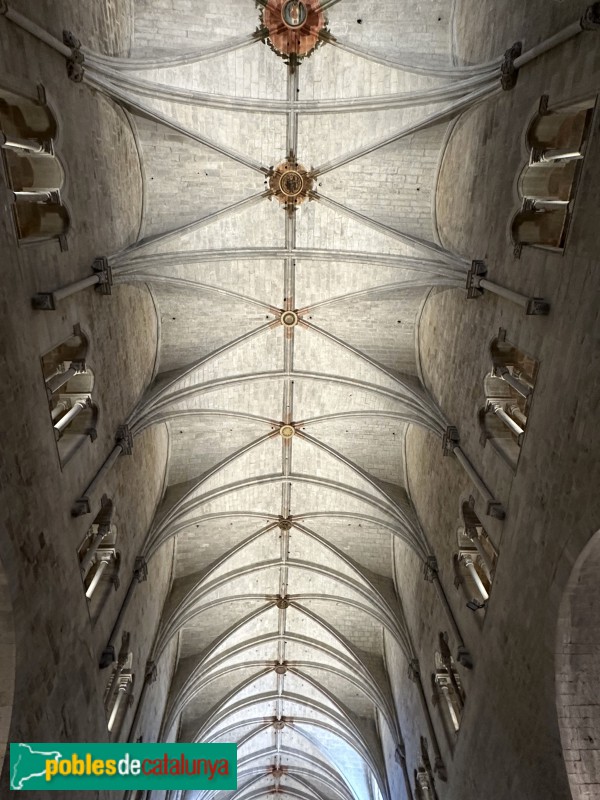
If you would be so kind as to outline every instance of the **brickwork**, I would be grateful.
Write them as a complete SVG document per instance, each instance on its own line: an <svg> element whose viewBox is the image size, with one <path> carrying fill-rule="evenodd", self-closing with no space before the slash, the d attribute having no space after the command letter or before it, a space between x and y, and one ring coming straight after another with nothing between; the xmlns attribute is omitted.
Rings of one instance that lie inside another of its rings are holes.
<svg viewBox="0 0 600 800"><path fill-rule="evenodd" d="M431 214L441 149L446 135L446 125L441 125L408 137L322 177L319 181L322 193L383 223L430 241L435 241L434 221ZM404 117L397 112L392 115L389 135L405 124ZM382 184L390 186L384 195L381 191ZM419 113L424 115L428 109L419 109Z"/></svg>
<svg viewBox="0 0 600 800"><path fill-rule="evenodd" d="M556 685L559 722L564 757L572 795L575 800L594 797L600 789L600 756L598 746L598 732L600 728L600 707L597 700L599 638L600 640L598 599L596 584L600 554L598 533L590 541L578 560L565 590L565 595L561 604L556 647Z"/></svg>
<svg viewBox="0 0 600 800"><path fill-rule="evenodd" d="M571 567L585 542L597 526L599 509L592 499L597 473L591 455L596 437L586 410L598 394L588 366L597 360L597 312L588 302L598 291L590 258L593 234L587 218L594 196L597 141L593 140L580 185L574 222L564 256L526 248L520 261L513 260L508 228L516 204L515 181L525 159L524 132L544 92L558 103L594 92L599 63L584 34L522 71L517 90L466 114L451 138L441 173L437 200L440 231L445 245L470 257L485 258L494 281L527 294L545 295L553 305L549 318L528 318L515 306L490 295L466 305L460 292L434 293L425 306L420 332L425 378L449 419L458 422L463 447L496 496L507 506L508 514L503 525L483 515L481 502L456 464L445 462L447 478L441 481L433 499L410 480L413 462L421 473L424 455L433 464L439 445L415 432L408 437L408 472L413 498L426 529L434 538L443 581L452 587L451 552L456 540L459 500L466 490L476 495L476 509L501 554L485 619L478 629L473 613L464 608L464 596L451 590L450 600L477 665L468 680L464 724L457 740L452 770L464 776L475 745L489 764L498 748L507 746L501 732L510 728L512 746L520 753L518 765L501 779L470 772L471 778L457 790L449 786L451 797L497 790L515 797L565 797L569 792L558 736L553 656L559 602ZM490 369L489 344L500 326L522 351L540 359L540 371L516 476L489 444L481 449L476 413L483 403L483 377ZM526 23L516 6L504 26L505 43L530 31L525 40L529 46L581 13L580 6L556 3L542 22L535 9ZM486 57L499 47L499 29L484 42L488 52L474 50L484 37L469 38L483 17L476 15L477 21L463 40L469 56ZM464 215L462 225L456 223L456 197L462 196L477 204L478 213ZM442 334L449 335L448 348L465 355L459 367L434 344ZM426 613L424 585L416 607L420 616ZM485 189L494 174L496 189L493 195ZM579 63L586 63L586 80L581 81ZM476 154L465 165L463 152ZM484 744L475 731L487 730ZM466 724L475 714L476 726ZM452 378L460 369L460 383ZM498 219L492 228L485 220ZM494 694L485 692L493 682Z"/></svg>
<svg viewBox="0 0 600 800"><path fill-rule="evenodd" d="M1 236L5 277L1 291L3 359L6 368L1 403L7 414L1 463L2 509L0 548L15 611L17 666L14 702L19 711L12 716L11 741L102 741L108 738L102 700L108 674L98 670L98 660L124 596L134 562L150 522L163 481L166 458L165 430L159 429L139 440L135 460L121 459L100 489L113 499L121 560L121 588L108 594L95 626L89 616L76 555L95 514L73 519L69 509L112 449L117 426L123 423L151 378L156 350L156 318L152 300L144 287L116 287L110 299L89 291L63 301L58 311L49 315L31 310L30 299L36 291L47 291L88 275L94 257L118 250L137 238L141 216L141 172L133 134L125 115L105 99L67 80L64 61L1 19L0 36L12 45L0 55L4 80L30 94L41 81L58 120L57 153L65 167L66 179L63 195L73 220L65 253L54 242L17 248L6 197L2 196ZM100 409L96 442L87 441L61 471L46 398L40 356L70 337L77 322L90 342L87 361L95 376L94 397ZM85 34L90 44L119 54L129 51L131 7L126 1L87 9L77 3L22 3L18 9L60 37L64 27ZM134 669L141 678L156 622L144 617L134 601L124 625L133 632ZM168 561L157 571L151 571L155 582L152 615L158 615L169 574ZM4 771L0 793L7 794L8 776ZM121 733L128 734L129 715Z"/></svg>
<svg viewBox="0 0 600 800"><path fill-rule="evenodd" d="M9 579L0 564L0 673L2 689L0 693L0 774L8 751L10 726L13 708L13 697L15 677L16 646L15 639L14 619L9 587Z"/></svg>

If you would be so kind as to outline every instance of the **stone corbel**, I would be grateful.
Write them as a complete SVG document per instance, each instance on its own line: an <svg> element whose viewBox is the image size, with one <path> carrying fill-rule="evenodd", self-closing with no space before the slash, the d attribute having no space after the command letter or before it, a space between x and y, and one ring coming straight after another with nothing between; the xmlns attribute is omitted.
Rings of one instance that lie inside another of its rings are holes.
<svg viewBox="0 0 600 800"><path fill-rule="evenodd" d="M414 683L420 682L420 666L418 658L414 658L409 661L408 666L408 678Z"/></svg>
<svg viewBox="0 0 600 800"><path fill-rule="evenodd" d="M455 426L448 426L443 434L442 449L444 457L449 457L454 455L454 448L458 446L460 441L458 430Z"/></svg>
<svg viewBox="0 0 600 800"><path fill-rule="evenodd" d="M146 559L142 556L137 556L134 563L133 573L133 577L138 583L145 582L148 577L148 565Z"/></svg>
<svg viewBox="0 0 600 800"><path fill-rule="evenodd" d="M509 91L516 87L519 73L519 69L515 65L515 60L522 54L522 42L516 42L512 47L505 51L504 60L501 66L501 85L503 90Z"/></svg>
<svg viewBox="0 0 600 800"><path fill-rule="evenodd" d="M156 662L152 660L148 660L146 663L144 679L146 683L151 684L155 683L157 679L158 675L158 668Z"/></svg>
<svg viewBox="0 0 600 800"><path fill-rule="evenodd" d="M95 289L98 292L103 295L110 295L112 291L113 280L112 269L106 257L97 257L92 264L92 270L98 277L98 283Z"/></svg>
<svg viewBox="0 0 600 800"><path fill-rule="evenodd" d="M70 80L78 83L82 82L85 74L85 70L84 65L85 57L81 50L81 42L69 31L63 30L63 43L71 49L71 57L67 59L67 74Z"/></svg>
<svg viewBox="0 0 600 800"><path fill-rule="evenodd" d="M582 17L580 22L582 30L587 31L595 31L600 30L600 2L595 2L587 8Z"/></svg>
<svg viewBox="0 0 600 800"><path fill-rule="evenodd" d="M467 279L466 286L468 299L474 299L481 296L484 292L483 288L480 285L480 278L487 275L487 269L484 260L472 260L471 267L467 275Z"/></svg>
<svg viewBox="0 0 600 800"><path fill-rule="evenodd" d="M132 455L133 449L133 435L129 426L125 424L118 427L115 442L116 440L116 446L120 447L123 455Z"/></svg>
<svg viewBox="0 0 600 800"><path fill-rule="evenodd" d="M395 750L395 757L396 763L402 764L406 762L406 749L405 744L402 740L397 746Z"/></svg>
<svg viewBox="0 0 600 800"><path fill-rule="evenodd" d="M439 570L437 560L435 556L428 556L423 566L424 577L426 581L433 582Z"/></svg>

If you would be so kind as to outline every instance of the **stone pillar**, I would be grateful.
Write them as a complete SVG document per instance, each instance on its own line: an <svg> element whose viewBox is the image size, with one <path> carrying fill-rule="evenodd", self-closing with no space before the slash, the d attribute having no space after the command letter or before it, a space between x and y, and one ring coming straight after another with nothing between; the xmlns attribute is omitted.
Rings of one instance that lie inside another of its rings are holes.
<svg viewBox="0 0 600 800"><path fill-rule="evenodd" d="M514 403L508 407L508 411L514 420L524 429L525 429L527 422L527 418L516 403Z"/></svg>
<svg viewBox="0 0 600 800"><path fill-rule="evenodd" d="M64 371L58 371L46 381L46 387L48 396L50 397L55 393L73 377L76 375L86 371L86 365L84 361L72 361L69 368Z"/></svg>
<svg viewBox="0 0 600 800"><path fill-rule="evenodd" d="M532 388L511 374L507 367L503 366L495 367L494 373L507 383L520 395L526 399L532 394Z"/></svg>
<svg viewBox="0 0 600 800"><path fill-rule="evenodd" d="M555 149L551 148L547 149L537 148L533 148L531 152L530 161L530 165L545 163L551 163L562 160L582 160L583 154L578 150L574 150L571 148Z"/></svg>
<svg viewBox="0 0 600 800"><path fill-rule="evenodd" d="M504 298L522 307L527 315L547 315L551 309L549 303L542 298L526 296L487 280L487 269L484 262L480 260L474 260L467 276L466 286L468 299L473 299L482 295L486 290Z"/></svg>
<svg viewBox="0 0 600 800"><path fill-rule="evenodd" d="M442 781L447 781L447 772L443 760L433 722L428 706L420 672L420 667L418 659L414 658L409 663L409 678L416 684L424 713L428 732L432 745L434 753L434 771Z"/></svg>
<svg viewBox="0 0 600 800"><path fill-rule="evenodd" d="M55 435L57 440L61 438L65 430L68 426L82 411L91 406L91 402L89 398L85 400L81 399L77 400L66 414L57 421L54 424Z"/></svg>
<svg viewBox="0 0 600 800"><path fill-rule="evenodd" d="M444 589L439 578L439 570L437 560L434 556L429 556L424 565L424 575L425 579L433 583L437 593L442 603L446 615L458 644L457 647L457 661L468 669L473 669L473 660L469 651L465 644L461 633L449 603Z"/></svg>
<svg viewBox="0 0 600 800"><path fill-rule="evenodd" d="M87 277L50 292L39 293L33 296L31 302L34 310L56 311L56 304L63 299L79 292L91 286L95 286L97 291L104 295L111 295L113 282L112 271L106 257L96 258L92 266L93 274Z"/></svg>
<svg viewBox="0 0 600 800"><path fill-rule="evenodd" d="M110 562L110 557L108 558L103 558L99 561L95 572L92 580L87 590L85 595L88 600L92 597L94 592L104 573Z"/></svg>
<svg viewBox="0 0 600 800"><path fill-rule="evenodd" d="M476 585L478 590L479 591L484 602L489 599L489 595L482 582L471 556L467 554L462 554L461 559Z"/></svg>
<svg viewBox="0 0 600 800"><path fill-rule="evenodd" d="M148 576L148 568L146 560L143 556L138 556L135 561L132 577L125 597L115 622L107 644L102 653L99 665L102 670L115 661L115 649L114 644L118 635L119 629L132 598L137 584L146 581Z"/></svg>
<svg viewBox="0 0 600 800"><path fill-rule="evenodd" d="M500 402L490 401L489 407L494 413L517 438L517 442L519 446L522 444L524 434L524 430L516 423L504 409Z"/></svg>
<svg viewBox="0 0 600 800"><path fill-rule="evenodd" d="M64 400L60 400L57 404L54 409L52 409L51 413L51 417L53 421L59 418L62 413L68 409L68 403Z"/></svg>
<svg viewBox="0 0 600 800"><path fill-rule="evenodd" d="M111 528L111 524L114 507L113 503L104 495L101 501L101 509L95 521L98 525L98 529L94 536L86 553L80 564L80 568L83 574L86 575L93 562L95 556L99 548L103 541L110 532Z"/></svg>
<svg viewBox="0 0 600 800"><path fill-rule="evenodd" d="M144 681L137 706L135 711L134 718L131 725L128 737L128 741L133 741L138 723L149 687L157 680L158 674L158 668L154 660L147 660L144 675Z"/></svg>
<svg viewBox="0 0 600 800"><path fill-rule="evenodd" d="M132 455L133 445L133 435L128 425L123 425L118 428L115 440L115 446L92 481L87 487L79 498L75 502L71 510L72 516L80 516L91 512L91 503L94 494L99 488L121 454L128 455Z"/></svg>
<svg viewBox="0 0 600 800"><path fill-rule="evenodd" d="M475 487L486 503L486 514L501 520L505 518L505 513L501 503L496 500L473 466L460 447L458 430L453 426L449 426L444 435L443 440L443 452L444 456L455 456L473 483Z"/></svg>
<svg viewBox="0 0 600 800"><path fill-rule="evenodd" d="M477 550L488 578L491 582L493 574L493 566L486 551L481 542L478 534L476 530L474 531L466 527L464 530L466 536L473 544Z"/></svg>
<svg viewBox="0 0 600 800"><path fill-rule="evenodd" d="M47 152L43 144L37 140L23 139L5 134L4 132L0 131L0 147L21 151L25 151L29 153L35 153L39 154Z"/></svg>
<svg viewBox="0 0 600 800"><path fill-rule="evenodd" d="M399 763L401 767L403 775L407 800L413 800L413 796L409 773L408 772L406 757L406 750L404 741L401 737L395 751L395 756L397 763Z"/></svg>

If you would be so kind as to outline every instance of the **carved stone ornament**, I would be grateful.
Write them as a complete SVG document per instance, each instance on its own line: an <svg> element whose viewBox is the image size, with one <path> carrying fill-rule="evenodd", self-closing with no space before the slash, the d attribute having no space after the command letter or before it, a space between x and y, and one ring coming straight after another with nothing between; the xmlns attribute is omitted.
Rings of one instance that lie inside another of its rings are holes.
<svg viewBox="0 0 600 800"><path fill-rule="evenodd" d="M269 187L279 202L285 205L296 205L300 204L306 200L312 187L314 179L310 177L308 171L300 165L289 160L282 163L274 169L269 180Z"/></svg>
<svg viewBox="0 0 600 800"><path fill-rule="evenodd" d="M268 42L273 50L281 57L289 57L302 58L311 54L320 42L320 35L325 29L326 19L318 0L269 0L262 10L262 23L268 32Z"/></svg>

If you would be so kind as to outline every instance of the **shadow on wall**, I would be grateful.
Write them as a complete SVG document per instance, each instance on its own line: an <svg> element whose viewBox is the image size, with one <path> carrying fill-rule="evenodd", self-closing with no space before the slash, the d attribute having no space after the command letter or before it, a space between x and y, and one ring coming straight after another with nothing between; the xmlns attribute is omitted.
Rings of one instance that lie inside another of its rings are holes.
<svg viewBox="0 0 600 800"><path fill-rule="evenodd" d="M7 770L9 762L7 754L10 726L12 714L14 693L15 666L16 662L15 655L16 649L13 612L6 573L0 561L0 777L2 773L5 760Z"/></svg>
<svg viewBox="0 0 600 800"><path fill-rule="evenodd" d="M574 800L589 800L593 797L600 797L600 530L589 542L580 555L572 571L562 599L558 621L556 655L556 679L557 707L563 755Z"/></svg>

